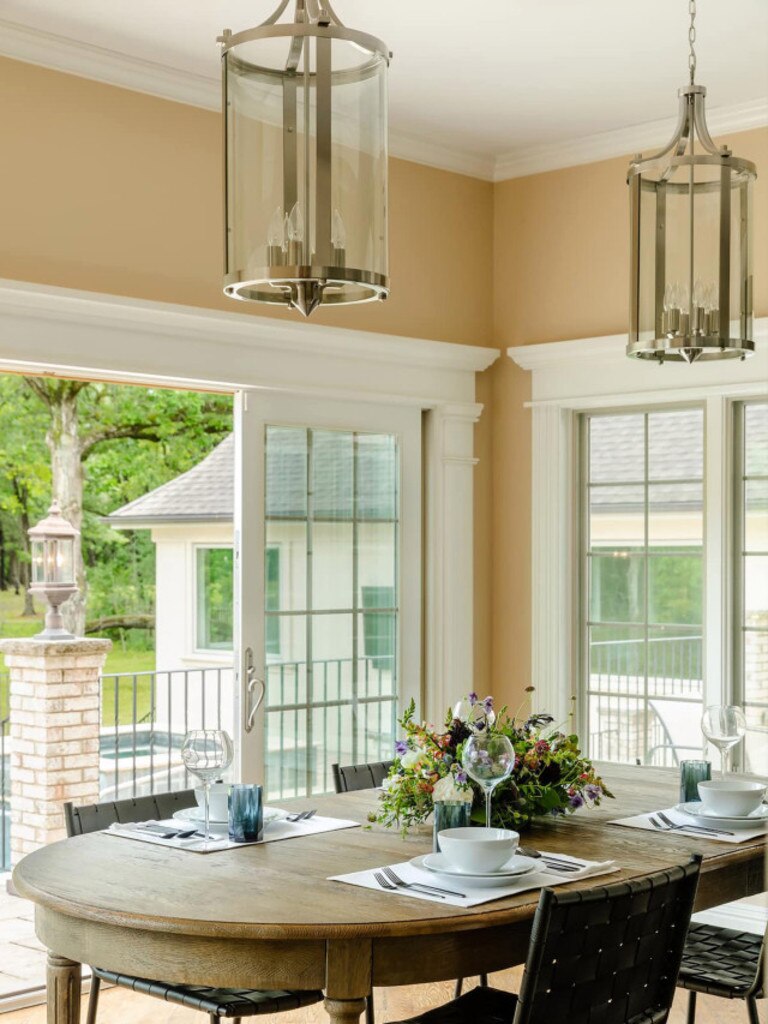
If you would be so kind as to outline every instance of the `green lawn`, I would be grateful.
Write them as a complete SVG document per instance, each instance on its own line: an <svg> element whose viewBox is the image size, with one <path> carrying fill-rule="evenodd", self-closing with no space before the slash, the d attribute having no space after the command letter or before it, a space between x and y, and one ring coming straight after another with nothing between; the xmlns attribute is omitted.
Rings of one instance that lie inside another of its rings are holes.
<svg viewBox="0 0 768 1024"><path fill-rule="evenodd" d="M133 699L134 683L132 674L153 671L155 667L155 651L139 651L123 650L118 641L107 657L103 674L126 674L119 682L117 700L119 725L131 724L133 716ZM33 618L23 616L23 596L17 596L11 591L0 591L0 638L33 636L43 628L41 601L35 600L35 609L39 614ZM150 677L139 676L136 681L136 704L138 721L150 712ZM115 701L114 680L107 680L102 703L102 720L105 725L115 725ZM0 654L0 669L4 668L4 659Z"/></svg>

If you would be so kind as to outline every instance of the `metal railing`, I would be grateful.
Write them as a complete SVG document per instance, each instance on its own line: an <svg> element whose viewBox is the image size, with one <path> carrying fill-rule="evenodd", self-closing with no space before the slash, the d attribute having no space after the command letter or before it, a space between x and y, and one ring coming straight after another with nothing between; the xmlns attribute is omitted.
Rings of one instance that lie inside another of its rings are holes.
<svg viewBox="0 0 768 1024"><path fill-rule="evenodd" d="M670 766L678 764L681 757L692 756L701 750L701 735L698 724L703 698L702 636L686 634L634 639L620 639L592 642L590 646L587 694L590 756L600 759Z"/></svg>

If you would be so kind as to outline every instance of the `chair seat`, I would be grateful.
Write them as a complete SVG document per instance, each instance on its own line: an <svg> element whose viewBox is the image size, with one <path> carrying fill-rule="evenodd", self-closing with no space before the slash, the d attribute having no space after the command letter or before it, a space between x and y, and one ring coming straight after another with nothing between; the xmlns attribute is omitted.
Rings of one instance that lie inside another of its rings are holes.
<svg viewBox="0 0 768 1024"><path fill-rule="evenodd" d="M678 982L678 986L694 991L729 998L740 999L751 993L758 973L760 955L763 941L760 935L692 922L687 937Z"/></svg>
<svg viewBox="0 0 768 1024"><path fill-rule="evenodd" d="M396 1024L511 1024L517 1002L517 995L487 987L478 987L450 1002Z"/></svg>
<svg viewBox="0 0 768 1024"><path fill-rule="evenodd" d="M322 1001L324 994L320 991L290 991L280 990L268 991L244 989L226 989L189 985L175 985L121 974L115 972L94 968L93 973L106 982L124 987L177 1004L224 1018L243 1017L278 1013L303 1007Z"/></svg>

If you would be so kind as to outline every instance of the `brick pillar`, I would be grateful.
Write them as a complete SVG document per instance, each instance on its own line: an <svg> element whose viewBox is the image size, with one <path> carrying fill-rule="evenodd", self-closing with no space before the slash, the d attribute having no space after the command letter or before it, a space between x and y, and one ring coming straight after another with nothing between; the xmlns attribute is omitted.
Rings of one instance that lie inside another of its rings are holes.
<svg viewBox="0 0 768 1024"><path fill-rule="evenodd" d="M0 641L0 648L10 674L11 860L15 865L25 854L65 836L62 803L70 799L78 803L96 803L99 795L100 674L112 641L101 639L79 639L55 642L35 639L8 639Z"/></svg>

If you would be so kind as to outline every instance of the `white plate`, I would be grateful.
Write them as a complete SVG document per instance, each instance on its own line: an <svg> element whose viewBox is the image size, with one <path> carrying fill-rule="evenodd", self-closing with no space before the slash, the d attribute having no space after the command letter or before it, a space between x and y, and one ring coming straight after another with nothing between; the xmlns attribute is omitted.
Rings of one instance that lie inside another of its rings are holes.
<svg viewBox="0 0 768 1024"><path fill-rule="evenodd" d="M747 816L738 816L734 817L717 815L705 810L700 802L696 801L676 805L675 809L693 818L698 822L706 826L708 823L721 825L734 829L746 829L768 824L768 805L764 804Z"/></svg>
<svg viewBox="0 0 768 1024"><path fill-rule="evenodd" d="M504 865L498 870L491 872L469 873L459 870L451 865L443 853L431 853L410 862L415 864L418 859L421 863L417 865L435 873L457 878L474 880L477 884L481 882L493 884L498 881L508 881L516 876L524 874L534 870L537 865L535 859L516 854Z"/></svg>
<svg viewBox="0 0 768 1024"><path fill-rule="evenodd" d="M174 819L199 823L204 823L204 813L202 809L196 806L195 807L185 808L174 813ZM278 808L268 807L264 807L264 823L268 824L274 821L280 820L286 817L288 812ZM228 820L219 820L211 817L210 822L211 828L215 831L228 828Z"/></svg>

